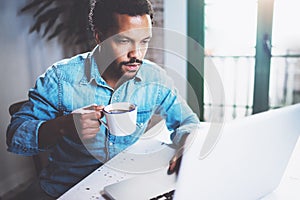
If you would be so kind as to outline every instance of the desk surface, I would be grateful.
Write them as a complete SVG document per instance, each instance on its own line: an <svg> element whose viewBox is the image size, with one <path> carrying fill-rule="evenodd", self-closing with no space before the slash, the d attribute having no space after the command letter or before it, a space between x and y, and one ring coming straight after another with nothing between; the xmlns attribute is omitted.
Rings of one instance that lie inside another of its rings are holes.
<svg viewBox="0 0 300 200"><path fill-rule="evenodd" d="M107 185L114 183L136 176L145 172L149 173L149 171L161 168L166 167L174 152L171 148L166 148L166 145L161 145L163 144L156 139L161 139L167 130L162 127L163 123L160 123L150 131L150 135L158 131L159 130L162 134L155 137L155 139L151 140L139 141L127 150L119 154L85 178L60 197L59 200L84 199L91 199L104 200L101 194L102 189ZM281 183L277 189L272 193L264 198L262 200L296 200L300 199L300 139L297 144ZM148 162L149 169L144 168L146 162ZM144 156L146 152L148 156Z"/></svg>
<svg viewBox="0 0 300 200"><path fill-rule="evenodd" d="M276 190L272 193L264 198L262 199L265 200L299 200L300 198L300 138L299 138L291 158L285 173L280 184Z"/></svg>
<svg viewBox="0 0 300 200"><path fill-rule="evenodd" d="M169 134L162 121L145 133L147 135L133 145L110 160L81 181L60 197L59 200L88 199L92 199L103 200L101 192L105 186L145 173L149 173L154 172L162 168L166 168L166 174L167 172L167 168L170 160L174 154L174 150L161 141L170 142L165 137ZM160 135L156 135L159 131Z"/></svg>

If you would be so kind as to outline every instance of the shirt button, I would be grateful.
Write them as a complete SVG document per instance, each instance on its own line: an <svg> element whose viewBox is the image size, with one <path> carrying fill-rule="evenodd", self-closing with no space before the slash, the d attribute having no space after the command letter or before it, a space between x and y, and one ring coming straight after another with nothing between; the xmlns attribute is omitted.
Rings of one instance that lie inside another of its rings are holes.
<svg viewBox="0 0 300 200"><path fill-rule="evenodd" d="M109 142L109 145L112 146L114 144L111 142Z"/></svg>

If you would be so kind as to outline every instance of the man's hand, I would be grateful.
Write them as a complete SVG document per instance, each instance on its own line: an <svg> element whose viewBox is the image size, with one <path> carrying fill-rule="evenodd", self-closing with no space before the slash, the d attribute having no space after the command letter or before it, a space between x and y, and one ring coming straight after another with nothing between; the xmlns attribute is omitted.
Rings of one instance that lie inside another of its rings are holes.
<svg viewBox="0 0 300 200"><path fill-rule="evenodd" d="M182 136L178 145L177 148L175 155L172 158L169 163L168 174L172 174L172 173L176 172L176 174L178 174L182 158L184 151L186 151L192 143L196 136L197 132L198 131L192 131L192 132L182 135Z"/></svg>
<svg viewBox="0 0 300 200"><path fill-rule="evenodd" d="M47 148L51 146L56 144L58 139L64 136L72 137L76 140L81 139L87 139L95 137L98 132L100 128L100 125L98 121L103 115L101 111L104 106L91 105L86 107L75 110L70 114L68 115L61 116L43 123L39 129L38 138L39 147L43 148Z"/></svg>
<svg viewBox="0 0 300 200"><path fill-rule="evenodd" d="M174 156L172 158L169 163L168 174L171 174L175 172L177 174L178 174L182 158L184 151L184 147L185 149L187 139L190 134L186 134L182 135L182 136L178 146Z"/></svg>
<svg viewBox="0 0 300 200"><path fill-rule="evenodd" d="M72 112L75 126L78 133L79 138L84 139L82 140L94 138L99 131L100 129L100 125L98 120L103 117L103 115L101 111L103 110L104 106L91 105L86 107L85 107L75 110Z"/></svg>
<svg viewBox="0 0 300 200"><path fill-rule="evenodd" d="M172 158L169 163L168 174L171 174L175 172L177 174L178 174L182 158L184 149L183 145L182 147L177 150L175 154Z"/></svg>

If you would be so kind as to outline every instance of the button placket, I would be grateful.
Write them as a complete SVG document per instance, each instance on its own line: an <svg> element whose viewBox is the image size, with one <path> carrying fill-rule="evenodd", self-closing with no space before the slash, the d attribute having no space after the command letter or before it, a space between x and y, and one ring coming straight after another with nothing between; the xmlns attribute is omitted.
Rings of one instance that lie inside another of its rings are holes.
<svg viewBox="0 0 300 200"><path fill-rule="evenodd" d="M116 102L120 102L120 101L121 97L120 99L121 94L120 96L123 86L120 86L118 89L113 92L111 100L111 103Z"/></svg>
<svg viewBox="0 0 300 200"><path fill-rule="evenodd" d="M108 134L108 139L107 144L108 144L109 158L110 156L115 154L115 146L114 148L115 142L115 138L113 136L109 135Z"/></svg>
<svg viewBox="0 0 300 200"><path fill-rule="evenodd" d="M119 102L120 97L119 99L119 93L113 93L112 100L114 102ZM112 103L112 102L111 101L111 103Z"/></svg>

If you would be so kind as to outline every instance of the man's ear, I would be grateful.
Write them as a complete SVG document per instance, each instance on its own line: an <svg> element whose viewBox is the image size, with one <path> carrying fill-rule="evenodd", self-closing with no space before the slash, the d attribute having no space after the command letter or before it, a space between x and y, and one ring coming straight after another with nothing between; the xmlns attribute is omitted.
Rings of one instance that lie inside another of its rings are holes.
<svg viewBox="0 0 300 200"><path fill-rule="evenodd" d="M97 44L100 44L101 42L101 38L99 32L100 31L95 31L94 33L94 37L95 39Z"/></svg>

